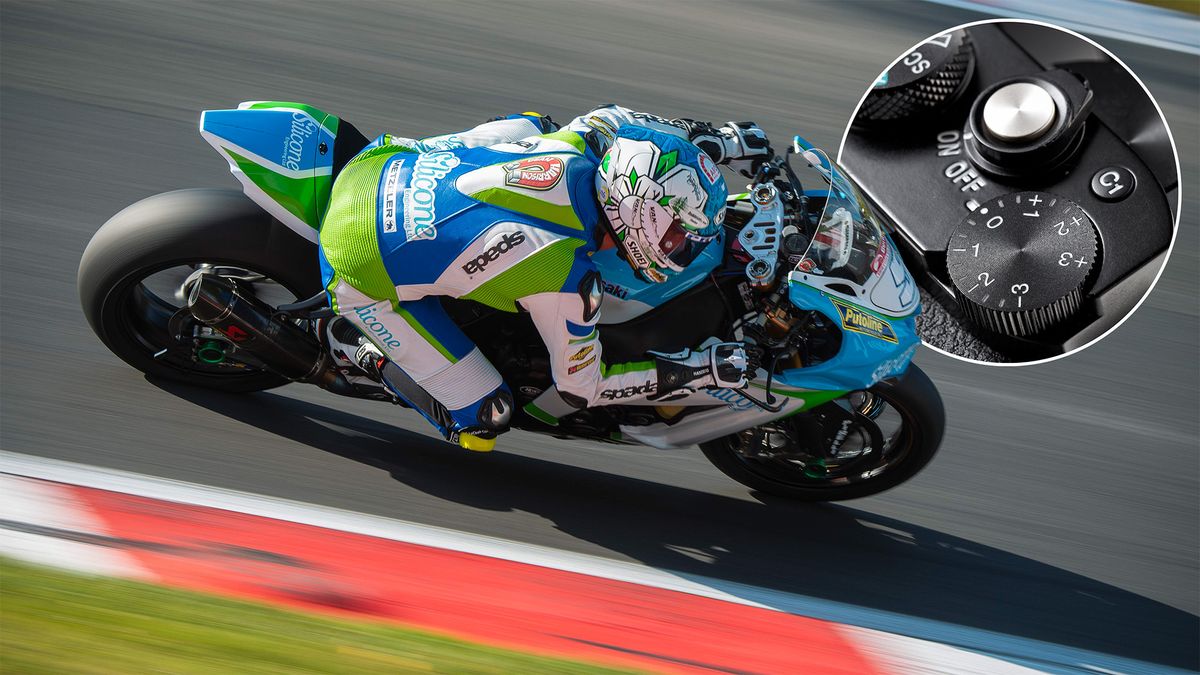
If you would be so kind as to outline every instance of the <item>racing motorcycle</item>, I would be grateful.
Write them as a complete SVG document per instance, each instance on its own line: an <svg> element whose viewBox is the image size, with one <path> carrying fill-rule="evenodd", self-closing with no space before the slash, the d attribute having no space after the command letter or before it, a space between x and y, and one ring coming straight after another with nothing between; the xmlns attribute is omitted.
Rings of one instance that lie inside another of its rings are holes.
<svg viewBox="0 0 1200 675"><path fill-rule="evenodd" d="M757 356L756 375L745 388L672 392L642 406L602 405L581 410L551 425L521 409L553 384L546 349L526 314L502 312L467 300L442 299L453 318L506 378L517 402L512 427L546 435L664 448L698 447L721 472L757 491L807 501L843 500L875 494L908 480L930 461L942 440L945 414L936 387L911 361L917 345L918 290L879 218L849 177L824 153L797 135L787 152L762 165L744 194L731 195L721 234L683 272L663 283L646 283L609 247L593 255L605 281L601 337L605 358L614 362L642 359L648 350L673 351L695 346L710 336L746 342ZM420 408L419 387L401 398L366 372L332 355L327 333L334 318L323 292L316 248L318 228L337 172L369 141L350 124L306 104L250 101L233 110L205 111L199 131L227 161L244 189L185 189L145 198L114 215L94 234L79 263L78 288L86 318L99 338L116 355L145 374L231 392L252 392L295 382L312 384L337 394ZM357 332L343 319L338 330Z"/></svg>

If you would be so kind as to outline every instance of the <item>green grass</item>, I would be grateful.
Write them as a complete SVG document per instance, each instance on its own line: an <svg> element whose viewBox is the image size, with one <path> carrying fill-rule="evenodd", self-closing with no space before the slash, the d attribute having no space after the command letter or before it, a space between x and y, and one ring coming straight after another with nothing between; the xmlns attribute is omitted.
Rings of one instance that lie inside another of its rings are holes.
<svg viewBox="0 0 1200 675"><path fill-rule="evenodd" d="M0 673L391 673L414 672L465 673L591 673L614 672L594 665L542 657L483 646L423 632L374 623L342 620L129 581L75 575L0 559Z"/></svg>

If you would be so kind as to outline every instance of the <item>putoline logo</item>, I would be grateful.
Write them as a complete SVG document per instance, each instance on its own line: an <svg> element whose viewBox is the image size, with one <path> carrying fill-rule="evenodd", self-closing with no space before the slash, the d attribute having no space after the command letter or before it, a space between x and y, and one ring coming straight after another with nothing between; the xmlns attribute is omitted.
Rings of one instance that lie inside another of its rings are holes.
<svg viewBox="0 0 1200 675"><path fill-rule="evenodd" d="M840 314L842 324L845 329L863 334L893 343L898 343L898 339L890 323L856 307L830 298Z"/></svg>

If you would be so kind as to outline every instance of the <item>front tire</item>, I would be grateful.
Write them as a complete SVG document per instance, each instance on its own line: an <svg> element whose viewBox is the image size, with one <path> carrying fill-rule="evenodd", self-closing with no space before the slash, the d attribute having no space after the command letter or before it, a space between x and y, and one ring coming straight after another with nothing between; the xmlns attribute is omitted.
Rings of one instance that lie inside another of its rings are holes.
<svg viewBox="0 0 1200 675"><path fill-rule="evenodd" d="M755 490L800 501L835 501L860 498L886 491L912 478L931 461L941 443L945 425L944 407L935 386L917 366L911 365L902 377L879 382L868 391L896 412L902 421L900 428L885 446L875 465L865 467L858 465L856 472L834 478L817 476L803 468L802 463L775 458L767 459L749 456L745 449L745 440L741 434L733 434L700 444L701 451L720 470L731 478Z"/></svg>
<svg viewBox="0 0 1200 675"><path fill-rule="evenodd" d="M195 268L200 265L218 265L250 270L278 285L293 299L310 297L321 289L316 246L275 219L239 191L214 189L192 189L159 194L140 201L117 213L96 232L83 253L76 282L84 314L96 335L115 355L145 374L231 392L256 391L285 384L287 379L255 368L221 368L178 356L154 358L165 348L180 348L168 327L169 317L179 311L178 305L149 291L147 280L166 270Z"/></svg>

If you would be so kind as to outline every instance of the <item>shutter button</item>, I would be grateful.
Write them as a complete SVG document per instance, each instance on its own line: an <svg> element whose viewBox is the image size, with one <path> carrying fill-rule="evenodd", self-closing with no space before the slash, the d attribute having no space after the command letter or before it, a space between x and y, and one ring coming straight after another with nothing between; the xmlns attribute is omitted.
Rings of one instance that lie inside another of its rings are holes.
<svg viewBox="0 0 1200 675"><path fill-rule="evenodd" d="M995 139L1008 142L1029 142L1037 140L1050 129L1056 117L1055 103L1047 91L1036 83L1018 82L1003 87L993 93L984 105L983 118L985 131Z"/></svg>

